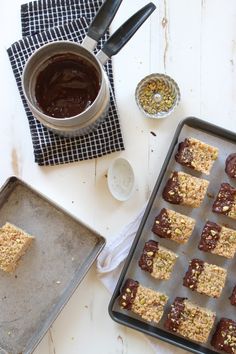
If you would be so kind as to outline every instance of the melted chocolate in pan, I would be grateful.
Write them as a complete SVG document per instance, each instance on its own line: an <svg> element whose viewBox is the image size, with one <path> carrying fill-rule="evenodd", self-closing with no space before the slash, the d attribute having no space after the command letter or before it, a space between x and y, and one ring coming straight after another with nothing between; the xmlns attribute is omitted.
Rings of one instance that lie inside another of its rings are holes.
<svg viewBox="0 0 236 354"><path fill-rule="evenodd" d="M96 98L100 88L99 74L95 67L90 62L83 58L74 54L69 53L67 54L58 54L51 58L39 74L36 80L35 94L38 105L40 108L46 115L57 118L64 118L74 116L84 111L93 103Z"/></svg>

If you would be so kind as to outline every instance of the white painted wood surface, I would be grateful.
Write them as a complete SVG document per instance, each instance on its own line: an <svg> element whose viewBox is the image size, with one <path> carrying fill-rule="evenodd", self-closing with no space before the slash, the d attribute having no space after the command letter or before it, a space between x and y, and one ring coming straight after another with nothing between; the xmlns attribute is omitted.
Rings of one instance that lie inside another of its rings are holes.
<svg viewBox="0 0 236 354"><path fill-rule="evenodd" d="M0 185L13 173L23 179L103 234L107 239L111 239L122 227L134 217L148 198L153 187L178 122L186 116L196 116L235 131L236 103L236 74L235 70L236 50L236 2L232 0L223 1L217 0L153 0L158 9L130 42L114 59L114 70L116 94L126 149L124 152L110 155L95 160L54 167L38 167L34 162L31 140L27 119L17 89L6 52L6 48L21 36L20 25L20 4L26 1L18 0L1 0L0 5L0 56L1 100L0 159ZM106 313L110 295L100 283L96 275L96 270L94 265L91 270L36 350L35 354L144 354L154 353L143 335L114 323ZM165 72L174 78L179 84L182 96L180 106L172 116L165 120L157 121L145 119L137 109L134 98L134 91L139 79L152 72ZM135 192L128 202L119 202L113 199L108 190L105 176L110 163L118 156L127 157L134 168L136 179ZM142 0L124 0L112 26L112 31L137 9L149 1ZM170 346L170 353L177 353L176 349Z"/></svg>

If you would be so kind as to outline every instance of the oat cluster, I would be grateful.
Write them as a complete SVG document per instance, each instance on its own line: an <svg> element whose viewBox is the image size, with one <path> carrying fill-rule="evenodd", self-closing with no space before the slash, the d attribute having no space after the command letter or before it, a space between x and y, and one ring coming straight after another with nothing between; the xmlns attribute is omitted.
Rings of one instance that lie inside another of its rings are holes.
<svg viewBox="0 0 236 354"><path fill-rule="evenodd" d="M153 262L153 269L151 274L154 278L166 280L170 278L174 265L178 257L178 255L171 251L166 248L159 245L159 248L154 257Z"/></svg>
<svg viewBox="0 0 236 354"><path fill-rule="evenodd" d="M164 310L164 306L166 305L168 298L165 294L160 293L148 288L144 287L141 285L139 285L135 299L132 305L132 311L148 322L152 322L157 323L159 322L163 315Z"/></svg>
<svg viewBox="0 0 236 354"><path fill-rule="evenodd" d="M190 175L183 172L178 172L179 191L179 195L181 196L183 200L181 204L189 206L194 208L198 208L201 204L205 196L209 183L208 181L200 178L194 177Z"/></svg>
<svg viewBox="0 0 236 354"><path fill-rule="evenodd" d="M34 237L29 235L24 231L17 227L7 222L0 230L0 269L6 272L13 272L16 268L19 260L23 255L31 244Z"/></svg>
<svg viewBox="0 0 236 354"><path fill-rule="evenodd" d="M177 332L185 337L198 342L202 343L206 343L208 339L209 335L214 323L215 317L215 313L205 308L198 306L194 304L188 300L184 300L184 310L182 314L181 313L181 318L179 326Z"/></svg>
<svg viewBox="0 0 236 354"><path fill-rule="evenodd" d="M204 267L202 272L201 273L198 278L197 287L196 289L199 293L207 295L210 297L212 297L216 298L220 297L222 291L226 280L227 272L225 269L215 265L204 262Z"/></svg>

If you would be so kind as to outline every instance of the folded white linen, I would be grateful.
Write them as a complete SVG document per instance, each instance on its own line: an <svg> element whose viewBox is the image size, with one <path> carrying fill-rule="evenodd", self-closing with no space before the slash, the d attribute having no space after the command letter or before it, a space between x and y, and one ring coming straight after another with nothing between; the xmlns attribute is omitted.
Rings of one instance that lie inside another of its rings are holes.
<svg viewBox="0 0 236 354"><path fill-rule="evenodd" d="M97 269L99 277L102 282L107 289L112 293L115 287L122 269L124 261L126 258L130 249L132 243L137 231L144 213L146 206L145 206L132 221L123 228L111 241L107 243L105 247L98 257L97 262ZM178 348L156 339L143 335L150 344L156 354L187 354L187 352L183 350Z"/></svg>

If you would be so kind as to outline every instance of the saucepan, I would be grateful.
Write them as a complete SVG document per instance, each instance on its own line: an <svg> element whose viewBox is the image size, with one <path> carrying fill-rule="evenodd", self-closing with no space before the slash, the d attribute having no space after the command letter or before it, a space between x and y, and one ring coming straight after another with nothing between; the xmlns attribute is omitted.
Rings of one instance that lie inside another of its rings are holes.
<svg viewBox="0 0 236 354"><path fill-rule="evenodd" d="M107 115L110 103L110 83L103 66L113 55L117 54L120 50L130 39L156 8L154 4L150 3L143 7L125 22L107 41L99 52L95 55L93 51L99 39L103 36L115 15L122 1L123 0L105 0L94 19L89 28L86 37L81 44L69 41L54 41L42 46L31 55L25 65L22 76L22 83L23 91L30 109L35 117L46 127L56 133L63 136L77 136L86 134L97 129ZM73 77L82 67L83 75L79 80Z"/></svg>

